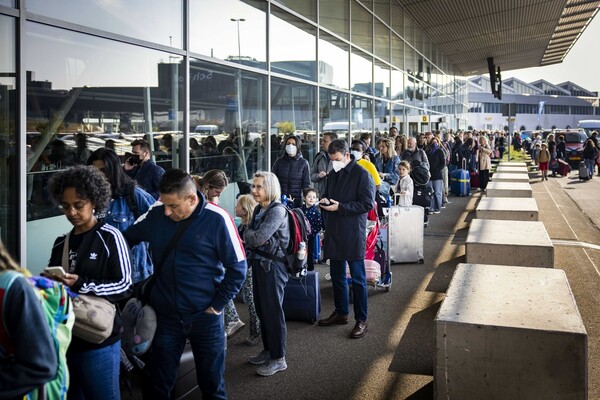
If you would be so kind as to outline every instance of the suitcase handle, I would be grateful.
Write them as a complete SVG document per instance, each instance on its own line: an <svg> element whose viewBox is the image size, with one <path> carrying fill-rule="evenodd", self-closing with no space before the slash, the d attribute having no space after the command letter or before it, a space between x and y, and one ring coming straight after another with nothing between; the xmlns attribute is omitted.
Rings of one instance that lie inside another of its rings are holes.
<svg viewBox="0 0 600 400"><path fill-rule="evenodd" d="M464 158L463 157L462 164L462 168L463 170L467 170L467 160Z"/></svg>

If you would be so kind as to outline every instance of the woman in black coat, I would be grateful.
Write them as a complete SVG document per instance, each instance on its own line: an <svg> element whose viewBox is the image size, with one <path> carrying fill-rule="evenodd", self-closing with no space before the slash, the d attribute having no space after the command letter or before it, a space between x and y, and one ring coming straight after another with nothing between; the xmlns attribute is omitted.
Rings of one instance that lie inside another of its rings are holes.
<svg viewBox="0 0 600 400"><path fill-rule="evenodd" d="M288 136L285 141L285 154L278 158L273 165L272 171L278 178L281 188L281 193L290 197L294 200L294 206L299 208L302 204L302 190L306 188L310 187L310 168L307 160L303 158L300 151L301 143L299 139L295 136Z"/></svg>

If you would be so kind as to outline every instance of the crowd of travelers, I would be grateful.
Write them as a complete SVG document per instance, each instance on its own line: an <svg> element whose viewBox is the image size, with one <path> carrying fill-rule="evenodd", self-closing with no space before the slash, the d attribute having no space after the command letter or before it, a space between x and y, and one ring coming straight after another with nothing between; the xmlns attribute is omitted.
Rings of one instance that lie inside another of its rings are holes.
<svg viewBox="0 0 600 400"><path fill-rule="evenodd" d="M248 307L249 334L244 343L252 346L262 343L262 349L247 361L258 366L257 375L268 376L286 370L286 327L282 302L289 277L285 252L291 239L286 207L300 207L310 222L308 270L313 270L317 261L328 260L334 295L334 312L317 323L323 327L349 324L351 289L355 323L348 338L360 339L368 332L368 301L364 259L368 213L378 206L378 198L384 198L388 205L397 197L401 206L412 206L416 184L410 171L424 171L432 196L426 207L431 215L440 213L449 202L449 176L455 168L479 173L479 190L486 190L492 158L502 157L509 147L504 132L434 131L407 137L394 128L379 138L363 133L349 143L334 132L325 132L312 165L302 156L300 139L290 134L280 142L283 150L270 171L258 171L252 176L248 194L239 194L234 211L240 225L217 202L230 181L222 169L212 169L195 176L177 168L166 171L152 161L149 143L142 139L132 142L132 156L124 161L110 148L101 148L87 155L85 163L56 172L48 182L48 194L74 228L54 240L48 266L63 266L64 274L42 273L44 277L63 284L75 296L90 295L121 305L132 296L143 295L156 314L156 327L152 341L148 383L152 398L169 399L177 380L178 367L187 340L191 344L199 387L206 398L226 398L224 376L227 339L243 327L233 300L239 291ZM27 321L40 321L45 317L28 290L27 280L19 276L11 290L0 291L0 302L3 306L0 349L13 348L18 352L1 364L0 387L16 399L55 378L57 358L50 355L56 350L49 335L32 342L23 334ZM68 399L120 399L123 320L118 306L110 333L99 343L91 343L75 332L65 353L70 377ZM532 150L546 180L550 162L564 154L564 141L549 135L545 142L533 142ZM0 276L7 270L22 271L0 245ZM599 156L595 136L585 144L584 157L587 166ZM316 252L323 229L323 254ZM17 314L11 304L24 308ZM43 336L43 330L36 329L36 336ZM348 286L347 270L353 282Z"/></svg>

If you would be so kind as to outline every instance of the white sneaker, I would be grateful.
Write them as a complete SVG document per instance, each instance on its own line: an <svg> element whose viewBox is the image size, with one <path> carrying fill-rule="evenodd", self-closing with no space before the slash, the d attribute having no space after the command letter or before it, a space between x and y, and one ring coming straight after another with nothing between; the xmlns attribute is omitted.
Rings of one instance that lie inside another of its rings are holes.
<svg viewBox="0 0 600 400"><path fill-rule="evenodd" d="M271 376L278 372L283 371L288 368L284 357L280 359L270 359L263 365L256 370L257 374L263 376Z"/></svg>
<svg viewBox="0 0 600 400"><path fill-rule="evenodd" d="M246 325L242 322L242 321L238 319L239 320L229 323L225 330L227 338L230 338L242 328Z"/></svg>

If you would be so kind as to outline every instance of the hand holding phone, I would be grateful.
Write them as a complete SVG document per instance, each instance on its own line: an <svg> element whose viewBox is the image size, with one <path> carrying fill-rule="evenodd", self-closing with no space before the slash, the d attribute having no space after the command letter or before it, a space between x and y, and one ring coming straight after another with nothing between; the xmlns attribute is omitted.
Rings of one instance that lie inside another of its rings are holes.
<svg viewBox="0 0 600 400"><path fill-rule="evenodd" d="M59 276L59 277L63 277L67 274L66 273L62 266L49 266L44 269L44 272L50 275Z"/></svg>

